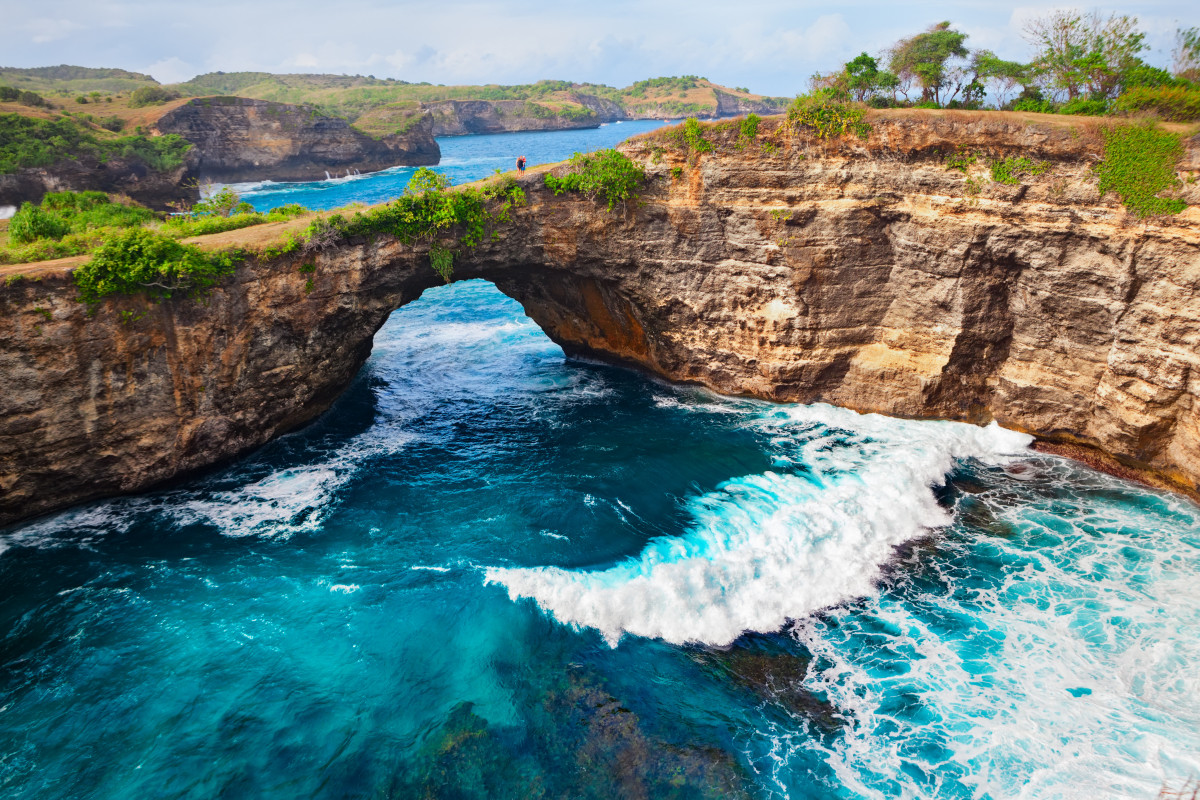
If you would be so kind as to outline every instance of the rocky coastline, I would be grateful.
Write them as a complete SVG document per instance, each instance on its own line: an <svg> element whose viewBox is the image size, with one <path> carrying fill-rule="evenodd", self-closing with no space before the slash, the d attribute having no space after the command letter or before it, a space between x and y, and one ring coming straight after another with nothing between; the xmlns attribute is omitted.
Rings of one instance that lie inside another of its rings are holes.
<svg viewBox="0 0 1200 800"><path fill-rule="evenodd" d="M156 132L178 134L193 144L188 163L189 174L200 180L224 183L253 180L298 181L322 180L333 173L370 172L401 165L414 166L438 164L441 152L434 138L431 120L422 119L403 134L372 138L353 128L345 119L323 116L309 107L235 97L205 97L192 100L164 114L155 123Z"/></svg>
<svg viewBox="0 0 1200 800"><path fill-rule="evenodd" d="M1200 484L1200 211L1140 221L1098 188L1093 166L1102 143L1097 130L998 114L874 114L870 137L823 140L766 119L755 141L740 140L736 124L707 126L713 152L691 153L652 133L621 146L649 175L639 201L612 212L587 198L549 193L536 170L521 179L530 201L491 239L457 259L453 279L485 278L522 303L528 315L568 353L632 365L673 381L697 383L721 392L783 401L820 402L899 416L990 422L1029 432L1052 445L1076 448L1194 495ZM366 361L374 334L392 311L440 282L424 251L382 235L305 255L248 261L204 302L178 300L151 306L136 298L109 300L92 316L76 298L69 271L79 260L0 268L0 360L7 390L0 396L0 525L96 497L140 490L247 452L326 410ZM987 160L1020 153L1050 164L1046 171L1015 184L971 188L977 175L947 169L945 155L965 148ZM238 231L211 237L212 246L243 245L263 232ZM1196 171L1198 143L1192 139L1182 169ZM1194 184L1185 184L1188 202L1200 201Z"/></svg>

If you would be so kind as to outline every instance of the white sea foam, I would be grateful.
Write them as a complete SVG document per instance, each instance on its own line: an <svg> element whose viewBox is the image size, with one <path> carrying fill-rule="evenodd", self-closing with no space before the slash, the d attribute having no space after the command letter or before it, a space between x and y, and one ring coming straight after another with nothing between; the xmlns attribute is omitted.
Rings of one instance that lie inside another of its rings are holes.
<svg viewBox="0 0 1200 800"><path fill-rule="evenodd" d="M988 459L1025 450L1031 438L992 425L986 428L957 423L903 421L819 405L762 412L752 421L774 433L782 455L811 469L810 475L772 472L735 479L688 503L694 525L684 537L654 539L638 557L601 571L575 571L552 567L487 569L486 581L504 585L512 599L531 598L563 624L598 629L613 646L627 633L679 643L728 644L746 631L776 631L790 620L872 592L880 572L898 544L949 522L948 514L938 505L930 488L943 482L956 457Z"/></svg>
<svg viewBox="0 0 1200 800"><path fill-rule="evenodd" d="M380 425L355 438L320 462L306 466L279 470L259 480L228 491L205 493L198 497L179 498L162 509L183 524L213 524L228 536L286 536L319 530L330 512L335 508L337 492L358 474L362 463L376 457L397 451L411 441L412 436L389 425Z"/></svg>
<svg viewBox="0 0 1200 800"><path fill-rule="evenodd" d="M833 769L838 781L858 797L928 797L930 788L914 775L956 775L981 798L1153 798L1164 784L1177 788L1200 773L1200 585L1200 515L1175 497L1140 506L1121 501L1137 491L1104 476L1092 476L1102 491L1090 495L1078 479L1082 469L1067 464L1061 494L1080 493L1076 504L1057 496L1050 505L1038 497L981 496L995 515L1019 531L1009 537L970 538L953 545L959 555L931 561L947 590L921 594L920 603L888 597L871 598L861 608L840 608L797 624L793 634L815 656L805 686L830 698L847 721L843 735L825 743L815 737L798 740L767 730L782 776L796 750L818 750ZM978 585L975 572L955 569L982 552L991 563L1005 563L1003 581L985 588ZM880 653L904 663L904 670L880 669ZM1052 549L1033 546L1026 539L1055 542ZM920 713L896 713L901 707L920 708Z"/></svg>

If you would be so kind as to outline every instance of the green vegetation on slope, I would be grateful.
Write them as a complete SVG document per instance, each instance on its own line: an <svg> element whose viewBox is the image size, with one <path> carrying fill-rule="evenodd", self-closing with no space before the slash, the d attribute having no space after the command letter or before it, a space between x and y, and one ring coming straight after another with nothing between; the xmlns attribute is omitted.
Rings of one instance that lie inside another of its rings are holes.
<svg viewBox="0 0 1200 800"><path fill-rule="evenodd" d="M225 276L233 272L238 262L236 255L229 252L207 252L194 245L181 243L161 233L141 228L132 228L119 233L103 243L86 264L74 271L73 278L80 292L80 299L93 307L110 295L142 295L157 300L170 298L177 293L195 297L205 294Z"/></svg>
<svg viewBox="0 0 1200 800"><path fill-rule="evenodd" d="M1114 127L1104 131L1105 145L1103 160L1096 165L1100 192L1115 191L1121 198L1125 206L1141 217L1162 214L1178 214L1187 207L1183 200L1176 198L1166 198L1159 196L1179 186L1175 168L1183 153L1183 146L1179 136L1150 125Z"/></svg>
<svg viewBox="0 0 1200 800"><path fill-rule="evenodd" d="M510 210L525 204L525 192L510 178L497 177L480 187L470 186L452 189L450 179L427 168L420 168L415 172L402 196L384 205L348 217L340 213L314 220L300 236L290 238L278 247L269 249L262 254L268 258L296 251L313 252L337 245L350 238L388 234L407 244L424 243L429 246L431 268L448 282L452 274L454 257L463 250L476 247L490 231L495 237L497 225L511 221Z"/></svg>
<svg viewBox="0 0 1200 800"><path fill-rule="evenodd" d="M189 95L226 94L314 106L327 113L355 121L381 107L452 100L523 101L544 111L530 111L531 115L585 116L592 113L578 101L578 95L589 95L616 102L629 112L655 111L664 114L710 114L716 112L716 91L758 102L774 103L782 108L786 101L719 86L696 76L656 78L638 82L624 89L603 85L552 80L520 85L445 86L358 76L315 75L245 72L204 74L172 88Z"/></svg>
<svg viewBox="0 0 1200 800"><path fill-rule="evenodd" d="M108 137L73 119L44 120L13 113L0 113L0 174L11 173L27 167L45 167L64 160L91 157L102 163L113 157L137 159L156 171L167 171L183 165L187 151L193 146L177 135Z"/></svg>
<svg viewBox="0 0 1200 800"><path fill-rule="evenodd" d="M560 178L548 173L544 179L545 185L557 195L569 191L583 194L606 203L609 211L613 210L619 202L623 205L637 196L636 191L645 179L645 174L641 167L616 150L608 149L586 154L575 153L570 160L568 172Z"/></svg>
<svg viewBox="0 0 1200 800"><path fill-rule="evenodd" d="M108 93L128 92L145 85L158 85L151 76L119 69L102 69L65 65L49 67L27 68L0 67L0 82L18 89L43 93L59 93L72 96L93 91Z"/></svg>
<svg viewBox="0 0 1200 800"><path fill-rule="evenodd" d="M267 260L291 253L312 254L338 245L349 239L388 234L410 245L422 242L428 246L431 268L449 283L456 253L477 246L490 231L495 237L497 225L511 221L510 210L525 203L524 191L510 178L498 178L482 185L452 189L449 179L424 167L416 171L403 196L380 207L347 215L340 213L315 219L300 233L262 251L258 256ZM113 295L142 296L154 302L182 294L189 297L204 296L250 254L239 250L207 251L177 239L181 229L169 222L157 228L135 227L113 230L95 250L92 259L73 273L82 301L92 306ZM236 195L229 191L198 205L193 217L237 220L264 216L245 211ZM299 269L309 276L304 290L312 291L315 265L309 262ZM271 212L289 218L305 211L295 206Z"/></svg>
<svg viewBox="0 0 1200 800"><path fill-rule="evenodd" d="M310 212L295 204L274 209L265 213L256 212L230 190L226 189L212 198L198 203L189 213L166 217L122 198L114 199L107 194L95 191L47 193L40 204L24 203L9 223L7 243L0 247L0 263L25 263L85 254L93 251L128 228L147 227L168 238L177 239L238 229L264 223L286 221Z"/></svg>
<svg viewBox="0 0 1200 800"><path fill-rule="evenodd" d="M817 137L823 139L852 133L860 138L866 138L870 131L870 125L864 120L865 111L861 106L844 101L835 90L826 89L816 91L809 95L797 97L788 108L787 117L790 126L808 129Z"/></svg>

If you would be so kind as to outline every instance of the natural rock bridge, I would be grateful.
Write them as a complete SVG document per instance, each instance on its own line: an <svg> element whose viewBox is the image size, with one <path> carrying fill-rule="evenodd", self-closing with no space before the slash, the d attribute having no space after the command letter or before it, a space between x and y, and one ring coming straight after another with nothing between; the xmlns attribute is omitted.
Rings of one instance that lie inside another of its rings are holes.
<svg viewBox="0 0 1200 800"><path fill-rule="evenodd" d="M637 139L624 146L650 173L640 204L613 214L581 197L551 195L536 172L521 178L530 201L498 235L456 261L454 279L486 278L511 297L567 352L617 360L675 380L776 400L829 402L868 412L998 422L1136 469L1194 492L1200 479L1200 370L1200 215L1195 210L1151 223L1134 222L1111 196L1100 198L1090 167L1100 147L1096 134L978 114L879 118L869 141L818 142L763 124L769 147L738 145L733 129L709 129L718 149L687 164L684 153ZM323 412L354 378L388 314L440 282L424 252L383 236L308 255L245 264L207 300L162 303L138 321L123 325L119 312L147 305L138 299L108 301L93 318L76 298L67 262L0 268L27 276L0 288L0 525L97 496L135 491L245 452ZM960 146L997 156L1019 152L1052 161L1052 170L1019 186L995 185L972 197L962 174L945 169L943 154ZM227 245L281 231L248 229L210 238ZM1200 169L1194 141L1182 167ZM315 274L299 273L300 263L315 260Z"/></svg>

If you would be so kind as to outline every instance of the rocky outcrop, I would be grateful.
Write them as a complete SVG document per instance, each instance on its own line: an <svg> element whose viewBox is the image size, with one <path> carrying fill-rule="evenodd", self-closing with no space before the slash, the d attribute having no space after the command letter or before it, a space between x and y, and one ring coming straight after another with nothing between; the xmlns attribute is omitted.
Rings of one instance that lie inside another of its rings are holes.
<svg viewBox="0 0 1200 800"><path fill-rule="evenodd" d="M478 100L451 100L423 103L419 107L432 117L433 132L434 136L448 136L508 132L579 129L598 127L601 123L623 118L621 108L615 103L591 96L577 95L572 98L578 105L565 111L536 103L517 100L494 101Z"/></svg>
<svg viewBox="0 0 1200 800"><path fill-rule="evenodd" d="M789 401L821 401L888 414L1000 423L1109 457L1194 491L1200 483L1200 213L1139 222L1097 189L1093 170L1100 138L1086 127L1029 124L1014 117L952 114L876 115L870 139L816 140L764 120L761 138L747 145L732 124L708 127L713 153L688 156L666 138L634 140L624 146L650 173L641 201L612 213L584 198L547 193L537 172L523 177L530 201L507 226L456 262L454 277L491 279L569 352L609 359L725 392ZM382 236L307 255L246 264L205 303L182 301L149 306L137 299L110 300L91 317L73 296L66 264L1 268L0 273L28 272L29 278L0 286L0 521L7 522L92 497L137 490L247 451L324 411L358 370L389 313L439 282L424 253ZM1049 171L1014 186L986 183L987 160L1017 153L1051 162ZM970 176L945 169L944 154L960 148L978 155ZM316 263L311 292L299 265ZM228 246L251 234L234 231L218 240ZM123 323L121 311L146 312L138 321Z"/></svg>
<svg viewBox="0 0 1200 800"><path fill-rule="evenodd" d="M164 114L154 125L160 133L176 133L195 145L189 156L190 173L202 180L229 182L253 180L298 181L323 179L330 175L376 171L400 165L431 165L440 161L440 150L433 136L431 122L424 118L401 135L374 139L354 129L344 119L322 116L309 107L234 97L208 97L195 99Z"/></svg>
<svg viewBox="0 0 1200 800"><path fill-rule="evenodd" d="M735 116L752 113L763 115L779 114L784 103L773 102L766 98L756 99L738 96L714 88L714 92L717 102L715 116L720 117Z"/></svg>
<svg viewBox="0 0 1200 800"><path fill-rule="evenodd" d="M14 173L0 174L0 206L7 205L19 206L23 202L40 202L46 192L94 190L126 195L140 203L159 210L166 210L173 202L193 202L199 198L197 187L185 185L186 166L167 171L154 170L138 159L112 158L103 163L91 157L82 157L78 159L63 161L47 167L26 168Z"/></svg>

